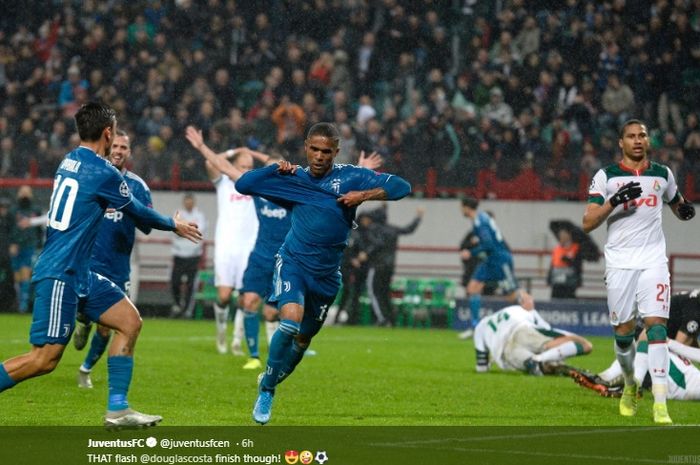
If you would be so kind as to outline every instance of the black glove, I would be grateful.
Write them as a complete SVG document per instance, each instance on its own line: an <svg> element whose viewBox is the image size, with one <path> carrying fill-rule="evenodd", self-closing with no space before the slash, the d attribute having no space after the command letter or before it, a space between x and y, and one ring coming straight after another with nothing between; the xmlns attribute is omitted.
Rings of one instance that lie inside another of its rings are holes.
<svg viewBox="0 0 700 465"><path fill-rule="evenodd" d="M639 182L633 181L622 186L614 195L610 197L610 203L613 207L613 208L623 203L636 199L640 197L642 193L642 189Z"/></svg>
<svg viewBox="0 0 700 465"><path fill-rule="evenodd" d="M695 215L695 209L692 203L688 202L689 201L685 201L679 205L677 211L680 219L686 221L692 219Z"/></svg>

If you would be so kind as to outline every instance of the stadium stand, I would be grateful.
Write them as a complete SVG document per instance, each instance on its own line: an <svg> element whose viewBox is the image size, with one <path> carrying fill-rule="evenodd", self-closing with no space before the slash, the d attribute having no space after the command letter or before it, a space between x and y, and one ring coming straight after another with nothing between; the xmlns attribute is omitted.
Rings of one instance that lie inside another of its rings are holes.
<svg viewBox="0 0 700 465"><path fill-rule="evenodd" d="M567 2L507 0L501 2L322 0L236 2L221 0L103 2L51 1L3 2L0 24L0 178L48 178L75 139L71 116L86 99L100 99L119 110L120 122L134 137L135 169L156 189L208 188L200 159L181 136L187 123L205 129L215 150L241 145L285 153L293 160L300 160L300 133L319 120L333 121L341 128L349 162L357 150L378 151L386 157L386 169L410 179L420 196L476 195L491 198L546 199L582 199L591 171L614 160L618 121L632 115L649 122L656 158L670 165L675 173L694 173L700 168L700 132L694 107L700 86L700 12L696 1L663 2L643 0L633 2L573 0ZM681 180L689 198L699 198L697 176L688 175Z"/></svg>

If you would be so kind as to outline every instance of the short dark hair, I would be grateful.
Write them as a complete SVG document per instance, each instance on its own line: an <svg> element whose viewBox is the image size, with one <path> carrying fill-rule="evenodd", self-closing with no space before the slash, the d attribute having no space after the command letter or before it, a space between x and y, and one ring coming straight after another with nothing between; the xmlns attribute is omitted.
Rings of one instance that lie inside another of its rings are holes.
<svg viewBox="0 0 700 465"><path fill-rule="evenodd" d="M116 113L112 108L104 104L97 102L88 102L79 109L75 116L76 125L81 140L91 142L97 141L101 136L104 129L113 126L116 121Z"/></svg>
<svg viewBox="0 0 700 465"><path fill-rule="evenodd" d="M636 124L643 126L646 128L646 124L642 121L638 119L630 119L626 121L625 121L620 128L618 136L621 140L623 138L626 128L631 125Z"/></svg>
<svg viewBox="0 0 700 465"><path fill-rule="evenodd" d="M477 198L473 197L464 197L462 200L462 206L467 207L473 209L477 209L479 204L479 200Z"/></svg>
<svg viewBox="0 0 700 465"><path fill-rule="evenodd" d="M336 143L340 142L340 135L338 130L334 124L325 122L321 122L313 125L309 130L307 135L307 139L316 136L326 137Z"/></svg>

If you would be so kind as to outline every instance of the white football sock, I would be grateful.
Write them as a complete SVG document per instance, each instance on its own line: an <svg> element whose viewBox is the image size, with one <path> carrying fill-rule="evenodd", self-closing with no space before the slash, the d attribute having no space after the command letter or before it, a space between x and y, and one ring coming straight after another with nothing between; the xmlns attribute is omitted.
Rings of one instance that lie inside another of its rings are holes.
<svg viewBox="0 0 700 465"><path fill-rule="evenodd" d="M265 324L266 337L267 341L269 347L272 338L275 332L279 326L279 322L278 321L274 321L272 322L266 321Z"/></svg>
<svg viewBox="0 0 700 465"><path fill-rule="evenodd" d="M668 375L669 360L668 353L668 346L666 342L651 343L651 341L648 346L648 364L652 382L652 391L655 402L665 403L667 395Z"/></svg>
<svg viewBox="0 0 700 465"><path fill-rule="evenodd" d="M575 342L569 341L545 351L533 357L533 360L541 362L545 362L560 361L577 354L578 350Z"/></svg>
<svg viewBox="0 0 700 465"><path fill-rule="evenodd" d="M217 327L217 330L221 332L221 331L225 332L227 325L229 310L228 305L222 307L215 303L214 308L215 319Z"/></svg>

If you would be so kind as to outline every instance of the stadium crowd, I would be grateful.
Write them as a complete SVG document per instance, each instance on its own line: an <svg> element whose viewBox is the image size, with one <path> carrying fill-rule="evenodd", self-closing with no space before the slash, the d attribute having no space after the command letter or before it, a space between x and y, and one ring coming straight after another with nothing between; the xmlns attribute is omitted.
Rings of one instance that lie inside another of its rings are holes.
<svg viewBox="0 0 700 465"><path fill-rule="evenodd" d="M585 196L585 185L593 172L616 158L618 123L632 116L645 119L651 128L654 158L672 167L681 186L700 191L691 173L700 169L700 128L694 103L700 102L700 0L556 0L481 2L474 0L274 0L247 2L228 0L142 0L134 2L57 0L1 3L0 32L0 177L51 177L64 154L79 141L71 119L81 104L97 98L117 109L121 126L132 134L135 170L150 183L175 178L206 181L203 163L184 138L185 127L191 123L205 131L214 151L239 146L285 154L293 161L301 162L303 134L318 121L334 121L342 134L340 162L353 162L359 150L377 151L385 157L385 170L399 174L419 187L430 181L446 188L467 189L478 197L501 197L505 194L541 199L545 191Z"/></svg>

